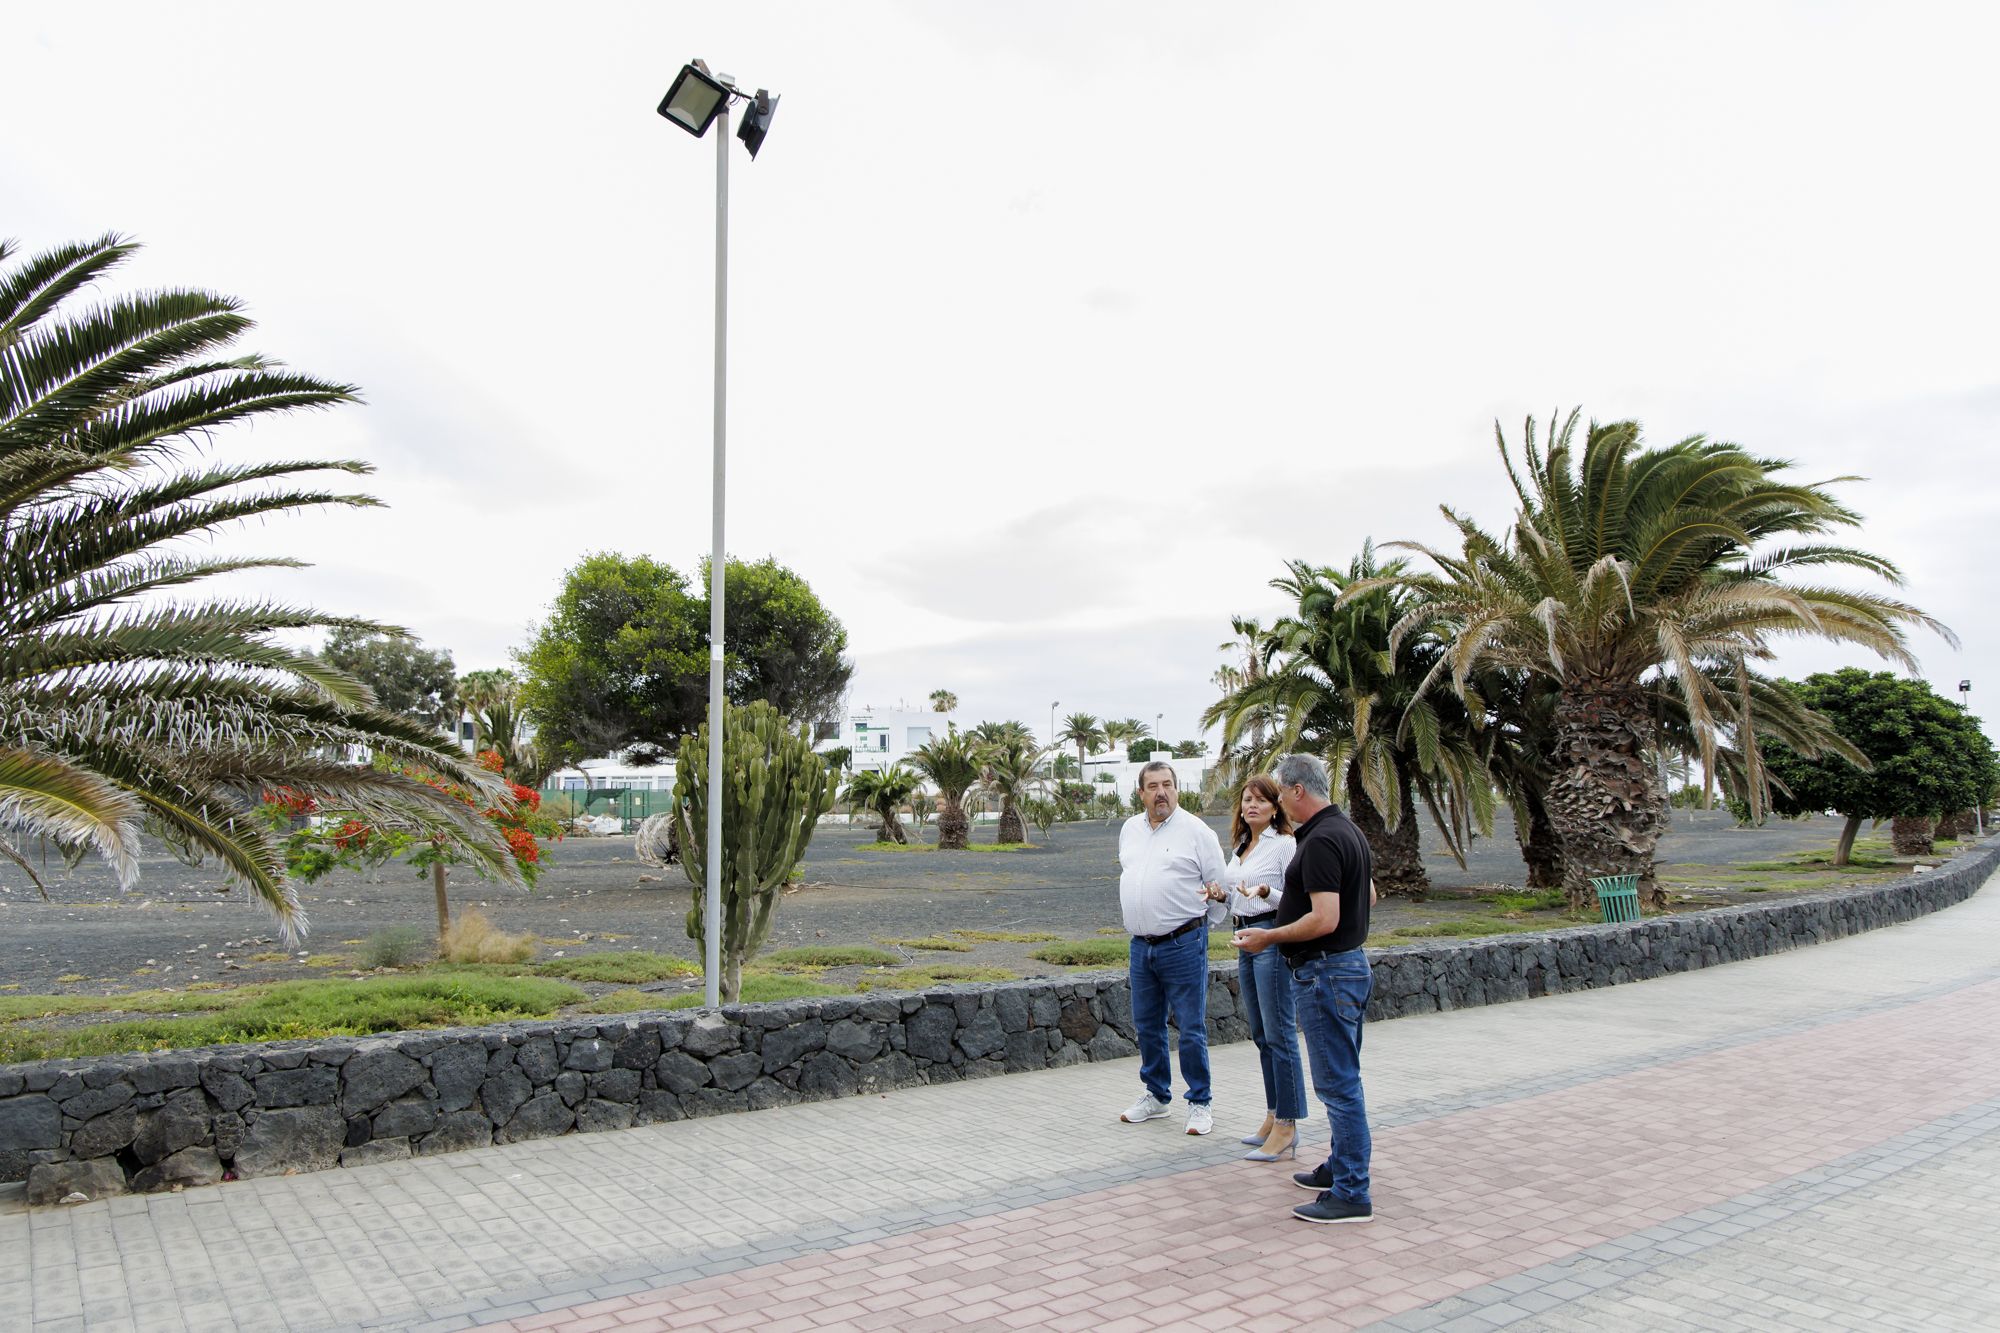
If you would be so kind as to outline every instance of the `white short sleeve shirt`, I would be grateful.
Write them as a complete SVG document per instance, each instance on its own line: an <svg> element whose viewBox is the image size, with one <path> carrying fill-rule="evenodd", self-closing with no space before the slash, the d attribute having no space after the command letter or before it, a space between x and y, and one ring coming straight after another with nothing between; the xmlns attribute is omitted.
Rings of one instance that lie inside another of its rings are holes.
<svg viewBox="0 0 2000 1333"><path fill-rule="evenodd" d="M1218 837L1208 825L1189 812L1177 809L1156 828L1145 814L1133 815L1122 828L1119 845L1121 911L1125 928L1131 935L1163 935L1198 917L1207 916L1214 925L1228 913L1227 904L1207 902L1205 884L1219 881L1225 866Z"/></svg>

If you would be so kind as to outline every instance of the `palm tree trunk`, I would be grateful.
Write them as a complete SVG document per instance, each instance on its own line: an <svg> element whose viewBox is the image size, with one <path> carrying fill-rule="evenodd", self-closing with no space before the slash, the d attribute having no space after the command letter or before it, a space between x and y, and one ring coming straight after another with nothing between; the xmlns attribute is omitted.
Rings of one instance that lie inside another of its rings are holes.
<svg viewBox="0 0 2000 1333"><path fill-rule="evenodd" d="M1003 798L1003 808L1000 816L997 839L998 843L1026 843L1025 826L1020 813L1011 798Z"/></svg>
<svg viewBox="0 0 2000 1333"><path fill-rule="evenodd" d="M882 827L880 833L880 841L907 844L909 840L894 807L890 806L879 811L882 818Z"/></svg>
<svg viewBox="0 0 2000 1333"><path fill-rule="evenodd" d="M1368 841L1374 861L1374 882L1381 893L1421 901L1428 895L1428 874L1422 862L1411 781L1399 773L1401 812L1396 830L1389 829L1384 815L1366 791L1358 760L1350 760L1345 776L1349 813Z"/></svg>
<svg viewBox="0 0 2000 1333"><path fill-rule="evenodd" d="M1636 684L1600 684L1566 681L1556 704L1554 720L1554 777L1548 789L1548 813L1561 841L1565 861L1563 882L1573 911L1595 911L1594 876L1636 874L1642 903L1657 910L1665 907L1665 892L1654 880L1654 849L1669 820L1665 795L1648 754L1653 728L1646 700Z"/></svg>
<svg viewBox="0 0 2000 1333"><path fill-rule="evenodd" d="M1903 856L1928 856L1933 854L1932 831L1932 819L1928 816L1899 816L1892 818L1892 844L1895 854Z"/></svg>
<svg viewBox="0 0 2000 1333"><path fill-rule="evenodd" d="M969 820L960 801L945 800L941 804L937 817L939 837L937 845L939 850L965 850L969 842Z"/></svg>
<svg viewBox="0 0 2000 1333"><path fill-rule="evenodd" d="M1561 840L1550 818L1543 794L1538 790L1528 790L1521 795L1527 817L1525 829L1516 828L1522 856L1526 869L1526 887L1533 889L1555 888L1562 886L1565 860Z"/></svg>

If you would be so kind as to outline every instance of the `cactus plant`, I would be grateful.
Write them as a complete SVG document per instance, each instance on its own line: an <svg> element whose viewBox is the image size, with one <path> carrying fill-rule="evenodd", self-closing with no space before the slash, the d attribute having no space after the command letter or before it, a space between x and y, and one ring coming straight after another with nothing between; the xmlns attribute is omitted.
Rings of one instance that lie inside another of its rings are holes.
<svg viewBox="0 0 2000 1333"><path fill-rule="evenodd" d="M834 784L828 768L813 751L806 729L795 731L772 705L761 701L725 709L720 905L722 920L720 996L725 1003L739 999L742 967L766 942L779 892L809 843L818 818L832 807ZM688 937L703 941L708 831L708 726L680 739L674 799L684 870L693 886L693 904L685 920Z"/></svg>

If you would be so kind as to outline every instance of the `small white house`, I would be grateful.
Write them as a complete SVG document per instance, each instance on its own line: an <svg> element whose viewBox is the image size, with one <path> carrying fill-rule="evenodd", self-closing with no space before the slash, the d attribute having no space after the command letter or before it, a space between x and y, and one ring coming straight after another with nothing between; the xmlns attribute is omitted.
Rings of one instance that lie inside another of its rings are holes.
<svg viewBox="0 0 2000 1333"><path fill-rule="evenodd" d="M928 743L934 735L942 735L955 721L954 714L925 710L870 708L856 708L847 713L837 724L826 724L815 732L814 748L821 752L845 746L850 752L850 769L880 771L907 759L910 752Z"/></svg>

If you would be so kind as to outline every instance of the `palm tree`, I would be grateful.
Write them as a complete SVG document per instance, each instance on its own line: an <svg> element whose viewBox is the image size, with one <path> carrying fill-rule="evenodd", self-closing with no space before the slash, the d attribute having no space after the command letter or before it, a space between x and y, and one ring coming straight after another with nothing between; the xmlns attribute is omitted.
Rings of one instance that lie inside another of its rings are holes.
<svg viewBox="0 0 2000 1333"><path fill-rule="evenodd" d="M934 712L948 713L956 709L958 705L958 697L952 692L943 688L931 691L928 697Z"/></svg>
<svg viewBox="0 0 2000 1333"><path fill-rule="evenodd" d="M1270 635L1256 618L1233 616L1230 624L1236 636L1217 645L1217 650L1231 659L1212 676L1212 681L1227 694L1260 680L1267 667L1273 647ZM1245 719L1251 752L1261 752L1264 747L1266 731L1273 719L1263 714L1254 714Z"/></svg>
<svg viewBox="0 0 2000 1333"><path fill-rule="evenodd" d="M940 850L963 850L968 846L969 821L964 808L965 793L981 779L980 746L968 735L950 729L944 736L934 736L927 744L910 752L911 765L935 787L941 804L937 817Z"/></svg>
<svg viewBox="0 0 2000 1333"><path fill-rule="evenodd" d="M1590 875L1635 873L1651 906L1665 905L1653 876L1653 849L1667 821L1665 793L1650 757L1657 740L1652 683L1677 694L1704 765L1714 767L1730 726L1715 680L1739 677L1747 662L1768 659L1778 636L1810 635L1862 646L1914 668L1904 627L1921 624L1956 642L1948 630L1913 605L1870 593L1780 581L1782 575L1814 565L1856 569L1901 583L1893 563L1862 550L1808 539L1861 521L1817 483L1797 483L1781 476L1792 465L1696 435L1661 449L1642 447L1638 423L1588 424L1580 455L1574 444L1577 412L1538 439L1532 417L1526 424L1520 468L1497 425L1499 451L1520 504L1511 530L1497 538L1447 507L1443 511L1459 530L1461 549L1452 553L1404 542L1436 563L1439 574L1398 573L1348 589L1358 599L1387 584L1416 596L1396 629L1397 639L1437 633L1450 640L1433 678L1473 704L1477 669L1489 666L1541 675L1560 687L1554 706L1549 813L1564 845L1566 888L1578 908L1590 902ZM1754 773L1754 729L1740 729L1738 740Z"/></svg>
<svg viewBox="0 0 2000 1333"><path fill-rule="evenodd" d="M985 746L981 753L981 785L985 791L1001 798L1001 809L997 840L1001 844L1025 842L1025 828L1019 806L1020 802L1043 785L1040 767L1045 751L1031 740L1018 737L1010 737L997 743Z"/></svg>
<svg viewBox="0 0 2000 1333"><path fill-rule="evenodd" d="M386 631L368 621L257 601L168 600L168 594L220 573L300 565L291 558L188 554L186 542L240 521L303 508L374 505L372 498L294 482L313 472L367 473L368 465L350 461L204 462L198 457L211 432L232 422L357 400L355 388L298 374L256 355L228 356L222 350L252 326L236 301L192 289L125 295L88 307L75 300L135 252L134 244L112 236L56 248L9 266L15 247L0 242L0 742L0 855L27 869L17 843L40 836L75 856L95 849L128 889L137 878L140 833L152 833L188 857L212 857L263 900L292 939L306 927L287 874L283 841L253 811L275 791L451 838L500 877L520 882L505 842L473 805L425 783L426 774L480 795L482 805L508 801L504 787L423 723L378 710L365 685L284 641L304 630ZM344 762L354 748L386 761L373 766Z"/></svg>
<svg viewBox="0 0 2000 1333"><path fill-rule="evenodd" d="M1057 740L1074 744L1077 748L1079 778L1083 773L1083 767L1089 748L1105 743L1105 736L1096 717L1086 713L1075 713L1064 718L1064 727L1058 734Z"/></svg>
<svg viewBox="0 0 2000 1333"><path fill-rule="evenodd" d="M1115 748L1128 748L1132 743L1149 737L1151 728L1140 719L1133 717L1115 720L1107 720L1103 725L1103 732L1107 744Z"/></svg>
<svg viewBox="0 0 2000 1333"><path fill-rule="evenodd" d="M1026 724L1017 720L1000 722L981 722L970 729L968 734L982 746L994 746L1016 741L1030 745L1034 744L1034 734Z"/></svg>
<svg viewBox="0 0 2000 1333"><path fill-rule="evenodd" d="M854 774L842 795L853 807L873 809L882 818L881 841L906 844L909 840L898 816L898 807L911 799L918 787L918 776L898 763L880 771L862 770Z"/></svg>
<svg viewBox="0 0 2000 1333"><path fill-rule="evenodd" d="M1272 585L1295 599L1297 611L1274 624L1266 641L1274 650L1262 673L1209 710L1203 723L1222 722L1227 746L1260 717L1280 722L1269 753L1250 752L1257 768L1269 764L1278 751L1305 747L1323 754L1343 779L1349 813L1371 842L1377 883L1383 891L1423 898L1430 882L1422 858L1416 809L1420 799L1458 860L1474 828L1489 830L1494 797L1478 737L1485 721L1453 697L1425 698L1421 690L1442 650L1436 639L1416 635L1392 646L1392 629L1409 609L1409 597L1381 584L1404 569L1400 562L1378 567L1371 543L1345 572L1294 560ZM1372 580L1377 589L1366 597L1344 598L1347 589Z"/></svg>

